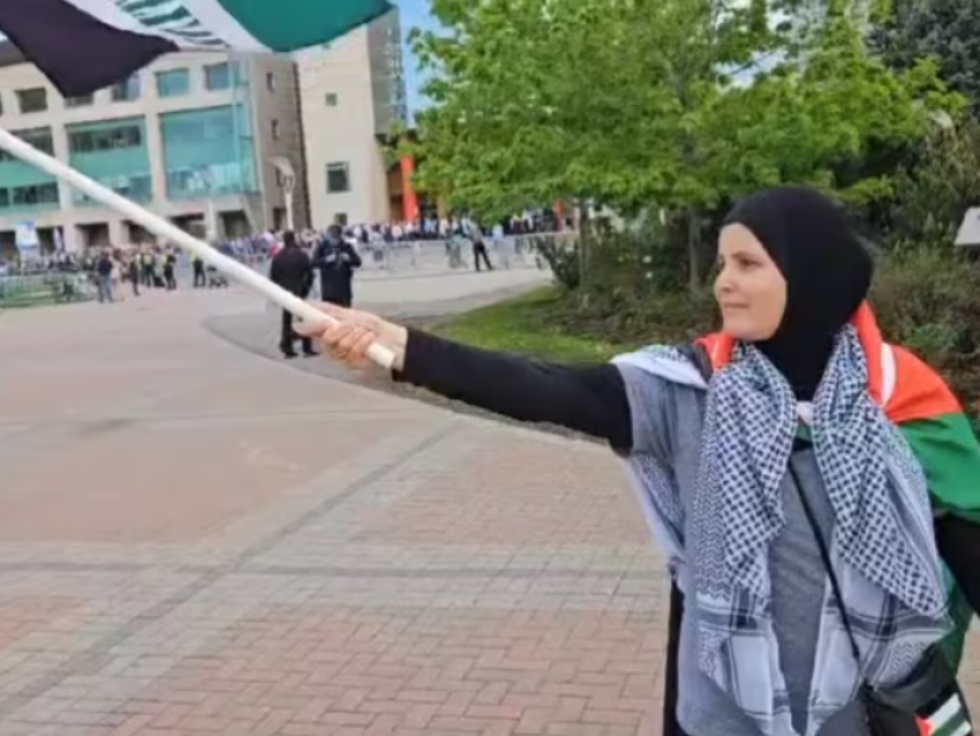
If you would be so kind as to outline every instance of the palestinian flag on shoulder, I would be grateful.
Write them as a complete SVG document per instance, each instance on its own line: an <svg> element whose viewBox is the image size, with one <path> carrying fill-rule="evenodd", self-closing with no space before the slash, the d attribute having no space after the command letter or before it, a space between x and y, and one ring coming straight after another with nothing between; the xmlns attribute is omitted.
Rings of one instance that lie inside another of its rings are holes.
<svg viewBox="0 0 980 736"><path fill-rule="evenodd" d="M329 42L391 10L388 0L0 0L0 31L40 68L64 96L82 96L120 81L163 54L183 49L205 49L262 52L288 52Z"/></svg>
<svg viewBox="0 0 980 736"><path fill-rule="evenodd" d="M939 699L917 715L917 720L920 736L973 736L973 730L966 708L958 692L952 692Z"/></svg>

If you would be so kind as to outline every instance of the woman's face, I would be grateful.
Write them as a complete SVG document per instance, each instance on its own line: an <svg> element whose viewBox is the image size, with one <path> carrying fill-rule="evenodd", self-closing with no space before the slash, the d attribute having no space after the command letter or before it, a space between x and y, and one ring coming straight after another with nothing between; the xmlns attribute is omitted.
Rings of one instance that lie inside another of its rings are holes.
<svg viewBox="0 0 980 736"><path fill-rule="evenodd" d="M724 227L720 233L718 263L720 271L715 281L715 296L723 316L723 331L737 339L754 342L772 338L779 326L786 308L787 286L785 279L776 264L749 229L738 223Z"/></svg>

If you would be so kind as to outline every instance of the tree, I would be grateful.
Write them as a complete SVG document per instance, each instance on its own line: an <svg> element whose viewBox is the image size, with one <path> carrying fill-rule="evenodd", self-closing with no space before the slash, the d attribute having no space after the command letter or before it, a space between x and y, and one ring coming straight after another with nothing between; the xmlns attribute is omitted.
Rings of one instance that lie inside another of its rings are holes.
<svg viewBox="0 0 980 736"><path fill-rule="evenodd" d="M479 208L506 209L513 202L542 204L556 199L589 198L630 210L664 199L685 177L675 151L703 96L713 94L719 75L716 69L727 64L745 64L759 44L752 35L766 32L762 3L705 0L632 2L623 0L491 0L480 3L435 2L433 6L446 31L415 35L415 45L423 64L437 72L425 91L435 104L418 120L425 164L419 176L422 186L445 189L450 199Z"/></svg>
<svg viewBox="0 0 980 736"><path fill-rule="evenodd" d="M980 113L980 0L896 0L893 12L886 20L874 26L869 36L870 47L882 56L891 67L900 70L910 69L923 57L933 57L938 61L940 74L952 90L959 92L969 98L974 114Z"/></svg>
<svg viewBox="0 0 980 736"><path fill-rule="evenodd" d="M956 127L938 128L927 139L919 165L899 172L896 178L895 197L892 208L890 240L897 245L934 246L948 248L960 226L964 214L980 200L980 122L969 118Z"/></svg>
<svg viewBox="0 0 980 736"><path fill-rule="evenodd" d="M786 181L838 186L836 173L875 145L888 145L922 136L931 109L952 105L928 61L896 73L867 52L854 3L837 0L827 3L823 14L772 26L770 5L761 0L485 0L436 0L433 7L445 30L414 36L421 60L436 73L426 90L435 105L420 118L420 186L492 218L525 207L569 198L601 202L627 214L645 210L666 212L675 245L687 248L689 285L696 290L703 279L701 238L710 212L733 198L760 187ZM852 177L846 183L848 196L864 202L889 192L888 176Z"/></svg>

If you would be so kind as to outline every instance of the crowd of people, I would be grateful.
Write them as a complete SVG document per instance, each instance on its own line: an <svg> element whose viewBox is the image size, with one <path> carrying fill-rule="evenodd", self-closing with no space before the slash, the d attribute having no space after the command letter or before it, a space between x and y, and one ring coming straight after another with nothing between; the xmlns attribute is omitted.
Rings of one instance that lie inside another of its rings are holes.
<svg viewBox="0 0 980 736"><path fill-rule="evenodd" d="M495 223L477 223L475 218L465 215L452 215L445 217L424 217L414 220L369 224L339 225L345 238L363 246L373 242L383 242L388 243L448 240L455 234L479 227L484 235L489 236L493 230L498 229L506 236L524 235L574 228L571 218L559 218L550 210L541 210L512 216ZM305 231L298 234L301 242L319 235L311 231Z"/></svg>
<svg viewBox="0 0 980 736"><path fill-rule="evenodd" d="M343 226L335 225L324 231L309 229L294 233L268 231L228 240L216 246L222 253L255 267L261 267L282 250L288 239L302 251L319 277L323 299L341 305L350 305L352 298L352 273L368 261L379 268L388 268L403 249L413 247L417 250L425 242L443 242L448 265L453 268L468 268L468 252L477 271L494 269L494 262L506 268L515 254L505 247L505 239L574 227L572 221L559 219L549 210L517 215L492 224L480 223L470 216L430 217L410 221ZM186 257L172 246L155 242L91 247L80 253L61 251L26 260L0 258L0 276L65 274L74 276L70 285L72 290L90 289L99 302L108 304L120 300L128 290L135 297L150 289L176 291L187 264L190 268L192 289L227 287L228 282L218 271L195 256ZM333 270L326 261L337 247L343 251L343 267Z"/></svg>
<svg viewBox="0 0 980 736"><path fill-rule="evenodd" d="M141 243L113 246L91 247L80 253L61 251L28 260L0 261L0 276L46 276L63 274L72 289L90 287L100 303L112 303L121 299L128 286L133 296L140 296L142 289L157 289L167 291L177 291L182 265L189 263L193 275L192 288L219 288L229 286L227 281L214 267L207 267L201 259L194 256L186 257L176 247L166 244ZM268 258L269 247L262 248L263 239L257 237L220 243L216 248L224 254L246 263L259 263Z"/></svg>

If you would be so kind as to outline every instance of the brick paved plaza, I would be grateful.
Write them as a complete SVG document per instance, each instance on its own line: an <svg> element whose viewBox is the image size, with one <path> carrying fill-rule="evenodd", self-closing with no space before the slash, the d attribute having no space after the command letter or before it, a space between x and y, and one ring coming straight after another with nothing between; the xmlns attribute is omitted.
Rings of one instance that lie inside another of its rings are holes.
<svg viewBox="0 0 980 736"><path fill-rule="evenodd" d="M630 736L659 734L664 576L616 461L603 448L460 415L307 373L236 348L203 329L203 320L262 308L235 290L219 294L155 294L109 307L91 305L0 313L0 736L414 736L467 735ZM530 275L496 274L480 283L467 276L372 283L363 298L385 304L464 296L470 290L534 280ZM980 706L980 670L973 664L963 674Z"/></svg>

